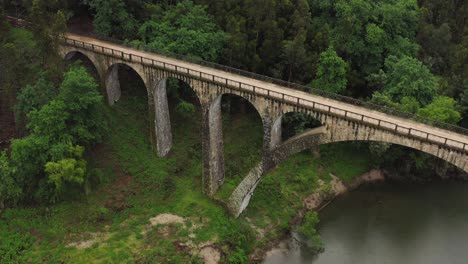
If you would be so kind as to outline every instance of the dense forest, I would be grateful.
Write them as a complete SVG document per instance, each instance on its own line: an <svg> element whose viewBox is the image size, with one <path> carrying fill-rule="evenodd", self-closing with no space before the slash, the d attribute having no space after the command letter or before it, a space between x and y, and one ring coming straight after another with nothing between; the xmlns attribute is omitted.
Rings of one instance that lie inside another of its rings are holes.
<svg viewBox="0 0 468 264"><path fill-rule="evenodd" d="M66 64L58 54L59 36L67 31L121 40L127 45L156 52L171 52L225 65L343 95L368 101L443 122L468 128L468 2L464 0L195 0L81 0L50 0L0 1L0 16L10 15L28 20L32 25L27 30L15 28L4 20L0 22L0 142L0 212L7 207L57 204L73 192L88 194L94 185L102 180L102 173L95 170L89 157L109 132L107 110L97 82L81 63ZM424 174L442 163L432 157L400 147L377 143L363 145L356 144L358 149L365 149L374 157L373 166L392 168L396 163L399 171ZM296 114L284 119L286 134L291 136L315 124L307 116ZM244 259L243 253L252 249L230 244ZM170 187L176 183L164 182Z"/></svg>

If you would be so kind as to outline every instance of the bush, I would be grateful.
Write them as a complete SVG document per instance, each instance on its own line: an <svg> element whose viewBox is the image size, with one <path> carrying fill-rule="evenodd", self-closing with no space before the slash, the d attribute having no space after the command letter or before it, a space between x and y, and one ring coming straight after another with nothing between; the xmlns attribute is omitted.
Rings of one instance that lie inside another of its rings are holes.
<svg viewBox="0 0 468 264"><path fill-rule="evenodd" d="M298 231L308 239L307 246L314 251L318 252L323 250L323 243L316 229L316 226L319 222L318 215L316 212L312 211L308 211L305 216L302 224L299 228Z"/></svg>
<svg viewBox="0 0 468 264"><path fill-rule="evenodd" d="M236 249L232 252L230 256L229 255L228 263L233 264L241 264L248 263L248 257L244 251L240 248L236 247Z"/></svg>
<svg viewBox="0 0 468 264"><path fill-rule="evenodd" d="M34 242L34 238L30 234L24 233L12 232L6 231L0 231L0 263L21 263L25 261L21 260L23 251L24 251L31 247Z"/></svg>

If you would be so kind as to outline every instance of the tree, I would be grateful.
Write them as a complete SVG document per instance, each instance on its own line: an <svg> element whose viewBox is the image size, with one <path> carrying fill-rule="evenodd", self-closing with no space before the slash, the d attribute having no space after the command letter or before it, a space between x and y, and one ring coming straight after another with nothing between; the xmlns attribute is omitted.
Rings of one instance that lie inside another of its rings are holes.
<svg viewBox="0 0 468 264"><path fill-rule="evenodd" d="M288 81L292 81L295 71L300 69L305 63L306 58L305 41L305 34L301 34L292 40L285 40L283 43L283 52L282 57L284 61Z"/></svg>
<svg viewBox="0 0 468 264"><path fill-rule="evenodd" d="M316 212L310 211L305 213L305 215L302 223L298 230L298 231L306 237L309 241L309 243L307 243L308 247L315 251L319 251L323 250L323 243L316 229L317 224L319 223L318 215Z"/></svg>
<svg viewBox="0 0 468 264"><path fill-rule="evenodd" d="M315 16L319 16L318 23L330 25L329 42L335 49L350 65L348 76L349 86L355 94L362 96L370 94L366 86L365 78L382 68L385 60L389 55L406 56L415 56L418 46L415 41L420 11L416 0L345 0L327 1L311 0Z"/></svg>
<svg viewBox="0 0 468 264"><path fill-rule="evenodd" d="M19 93L17 97L17 103L15 106L15 110L17 117L28 114L33 110L39 109L57 95L56 90L53 83L49 81L46 73L42 71L39 75L39 79L32 85L26 85Z"/></svg>
<svg viewBox="0 0 468 264"><path fill-rule="evenodd" d="M5 151L0 154L0 214L5 207L5 202L9 202L13 204L19 200L22 195L22 190L20 186L16 181L15 177L16 173L16 168L11 165L6 153Z"/></svg>
<svg viewBox="0 0 468 264"><path fill-rule="evenodd" d="M36 75L40 70L39 57L37 52L38 46L31 32L21 29L9 28L6 34L0 35L0 92L2 95L0 97L2 101L1 108L5 105L7 106L5 110L10 108L16 103L16 95L18 91L27 84L34 81Z"/></svg>
<svg viewBox="0 0 468 264"><path fill-rule="evenodd" d="M60 37L66 32L67 28L66 24L67 19L63 11L59 9L58 1L33 0L32 5L28 19L31 24L31 30L38 45L38 50L35 51L39 53L42 60L42 64L47 65L53 70L56 75L60 74L59 68L61 65L62 59L58 54L58 50L60 42Z"/></svg>
<svg viewBox="0 0 468 264"><path fill-rule="evenodd" d="M398 58L394 56L390 56L385 63L385 78L384 91L388 93L395 102L401 102L404 97L413 97L423 106L429 104L432 100L436 93L436 82L434 77L426 66L416 59L411 57L406 57Z"/></svg>
<svg viewBox="0 0 468 264"><path fill-rule="evenodd" d="M55 188L55 197L58 197L64 190L67 185L74 184L81 186L85 183L86 179L86 168L87 164L83 157L84 148L80 146L73 146L69 145L68 150L65 157L57 161L52 161L45 164L45 171L47 175L48 179L48 183L53 184Z"/></svg>
<svg viewBox="0 0 468 264"><path fill-rule="evenodd" d="M346 72L348 65L342 58L338 56L333 47L329 47L328 49L320 54L320 58L317 73L317 78L311 83L314 87L330 92L334 93L338 93L342 92L346 89L347 81L346 76Z"/></svg>
<svg viewBox="0 0 468 264"><path fill-rule="evenodd" d="M85 0L85 3L91 7L96 13L93 22L94 28L97 33L103 36L112 37L120 39L134 39L137 26L137 22L131 13L128 12L124 1L120 0Z"/></svg>
<svg viewBox="0 0 468 264"><path fill-rule="evenodd" d="M447 97L443 96L437 96L432 103L423 108L419 109L418 114L422 116L427 117L431 119L453 124L458 123L461 119L461 114L457 111L456 106L456 101L452 98Z"/></svg>
<svg viewBox="0 0 468 264"><path fill-rule="evenodd" d="M98 86L94 78L87 72L85 68L80 66L71 68L68 72L64 74L64 79L60 87L60 92L57 99L63 102L65 107L64 115L68 114L66 122L67 133L71 135L73 144L86 145L93 144L101 141L103 135L107 128L107 124L104 115L104 103L103 98L98 91Z"/></svg>
<svg viewBox="0 0 468 264"><path fill-rule="evenodd" d="M71 140L71 136L69 130L67 122L70 117L70 113L66 112L66 106L64 102L60 100L54 100L43 106L40 110L35 110L31 111L28 115L29 122L27 126L31 133L35 135L46 137L53 142Z"/></svg>
<svg viewBox="0 0 468 264"><path fill-rule="evenodd" d="M104 110L103 97L99 95L95 81L83 67L72 67L64 76L59 95L41 107L34 108L28 113L30 135L21 139L13 140L11 148L11 163L16 169L16 178L23 190L27 190L28 199L33 195L41 201L56 202L61 191L68 186L79 185L86 181L86 163L82 158L84 148L76 145L90 145L99 141L102 137L107 126L103 114ZM33 101L28 107L37 104ZM46 82L40 81L38 87Z"/></svg>
<svg viewBox="0 0 468 264"><path fill-rule="evenodd" d="M20 139L13 140L11 146L11 164L17 168L15 178L20 185L25 191L25 195L30 196L36 190L38 181L43 174L43 165L49 160L48 151L50 145L48 138L34 135L31 135Z"/></svg>
<svg viewBox="0 0 468 264"><path fill-rule="evenodd" d="M141 46L158 51L164 51L187 55L212 61L216 61L224 45L225 39L225 34L219 29L206 12L205 7L193 4L190 0L185 0L172 7L167 9L162 15L158 16L154 15L151 19L142 24L138 31L139 40L132 43L137 46Z"/></svg>

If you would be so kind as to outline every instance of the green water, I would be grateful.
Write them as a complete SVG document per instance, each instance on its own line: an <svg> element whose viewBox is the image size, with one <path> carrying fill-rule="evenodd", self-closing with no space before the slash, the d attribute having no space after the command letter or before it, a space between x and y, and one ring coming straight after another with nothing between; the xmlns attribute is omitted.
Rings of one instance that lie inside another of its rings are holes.
<svg viewBox="0 0 468 264"><path fill-rule="evenodd" d="M318 228L325 246L325 250L316 256L296 242L289 241L291 249L286 253L273 255L265 260L265 264L287 263L298 264L306 263L323 264L355 263L366 264L376 263L423 264L439 263L462 264L468 263L468 183L452 182L436 182L431 184L417 185L404 185L386 184L375 186L366 186L350 193L336 200L319 214L321 222Z"/></svg>

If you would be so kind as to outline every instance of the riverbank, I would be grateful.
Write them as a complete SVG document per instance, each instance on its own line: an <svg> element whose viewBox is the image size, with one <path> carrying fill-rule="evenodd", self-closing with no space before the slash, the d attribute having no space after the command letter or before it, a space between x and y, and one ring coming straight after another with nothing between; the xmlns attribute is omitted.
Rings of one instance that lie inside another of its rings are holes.
<svg viewBox="0 0 468 264"><path fill-rule="evenodd" d="M468 175L449 166L440 171L435 173L431 176L413 175L409 177L400 175L395 171L389 171L382 169L373 169L357 177L348 183L344 182L334 175L331 175L332 180L327 184L320 180L320 186L315 192L304 199L304 207L298 211L291 222L288 232L278 239L273 241L266 247L262 249L258 249L251 257L256 263L260 263L273 256L284 255L291 251L291 246L297 250L298 245L298 241L305 238L298 235L294 230L301 224L305 214L307 211L314 210L318 212L323 210L335 201L335 198L338 198L344 194L357 189L364 185L374 186L373 183L391 182L395 184L404 186L411 185L423 186L435 182L439 182L448 184L459 183L466 183ZM443 176L439 174L443 172Z"/></svg>
<svg viewBox="0 0 468 264"><path fill-rule="evenodd" d="M306 211L314 210L319 211L327 206L337 197L355 189L364 184L370 184L380 182L384 182L386 178L384 171L379 169L374 169L362 174L351 181L352 182L347 183L339 179L336 175L330 174L332 180L327 184L323 180L319 180L319 187L314 192L303 199L303 208L299 210L295 216L291 219L289 231L277 239L272 241L264 248L258 249L252 254L249 257L252 262L259 263L263 261L266 257L277 254L286 252L289 250L287 240L290 235L290 231L295 228L301 223Z"/></svg>

